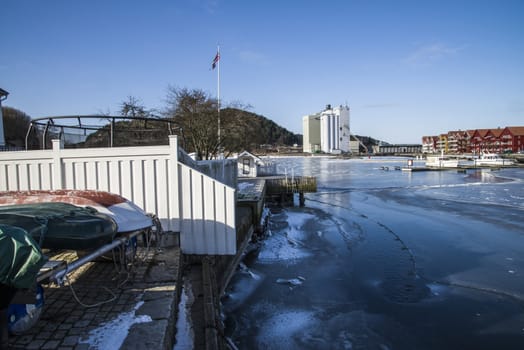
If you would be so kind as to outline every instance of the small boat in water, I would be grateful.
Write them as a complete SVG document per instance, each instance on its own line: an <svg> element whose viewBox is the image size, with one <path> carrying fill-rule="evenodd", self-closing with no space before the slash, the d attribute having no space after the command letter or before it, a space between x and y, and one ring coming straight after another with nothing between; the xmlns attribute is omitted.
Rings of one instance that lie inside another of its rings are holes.
<svg viewBox="0 0 524 350"><path fill-rule="evenodd" d="M482 153L479 158L475 160L475 165L478 166L508 166L513 165L516 163L514 161L510 159L506 159L495 153Z"/></svg>

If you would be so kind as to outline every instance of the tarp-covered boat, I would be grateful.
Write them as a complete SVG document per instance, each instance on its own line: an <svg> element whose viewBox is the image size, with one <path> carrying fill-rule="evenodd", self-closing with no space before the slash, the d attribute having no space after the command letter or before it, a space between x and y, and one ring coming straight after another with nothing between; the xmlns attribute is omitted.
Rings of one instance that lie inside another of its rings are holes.
<svg viewBox="0 0 524 350"><path fill-rule="evenodd" d="M43 302L43 291L41 287L35 285L37 275L40 269L45 263L47 259L43 254L39 246L34 242L26 231L20 228L6 225L0 225L0 347L7 348L7 340L8 328L10 332L21 331L34 324L38 318L42 310ZM29 289L36 286L40 293L40 299L38 304L33 306L28 314L26 305L10 304L17 293L20 289Z"/></svg>
<svg viewBox="0 0 524 350"><path fill-rule="evenodd" d="M43 255L39 246L30 237L26 231L18 227L4 225L0 224L0 283L11 288L20 289L25 289L29 288L35 284L37 274L47 259Z"/></svg>
<svg viewBox="0 0 524 350"><path fill-rule="evenodd" d="M117 226L115 222L110 216L103 214L92 208L85 208L66 203L40 203L0 206L0 224L8 225L23 228L38 243L41 248L57 249L90 250L112 242L117 233Z"/></svg>
<svg viewBox="0 0 524 350"><path fill-rule="evenodd" d="M38 190L14 191L0 192L0 234L3 228L9 228L9 232L23 232L27 241L32 242L37 252L41 254L41 248L77 250L78 259L67 265L55 264L53 268L42 273L40 261L28 262L31 273L24 275L23 285L19 283L12 286L6 284L17 269L6 269L12 257L3 251L10 247L7 243L15 241L6 235L1 235L0 256L0 283L3 303L1 312L3 317L6 312L5 307L9 306L9 331L13 333L22 333L36 323L43 308L43 290L37 282L49 277L60 284L64 276L86 263L113 251L111 258L127 267L134 257L137 245L137 235L142 235L145 241L149 228L157 228L153 232L158 232L159 223L135 204L118 195L102 191L86 190L56 190L52 191ZM20 288L27 288L31 283L34 287L36 282L35 304L9 304L14 291Z"/></svg>
<svg viewBox="0 0 524 350"><path fill-rule="evenodd" d="M103 214L110 216L117 223L117 229L119 233L130 232L144 229L153 226L152 219L142 209L132 202L119 195L104 191L90 190L31 190L27 191L12 191L0 192L0 206L19 204L28 204L50 202L56 202L67 203L82 207L90 207L94 208Z"/></svg>

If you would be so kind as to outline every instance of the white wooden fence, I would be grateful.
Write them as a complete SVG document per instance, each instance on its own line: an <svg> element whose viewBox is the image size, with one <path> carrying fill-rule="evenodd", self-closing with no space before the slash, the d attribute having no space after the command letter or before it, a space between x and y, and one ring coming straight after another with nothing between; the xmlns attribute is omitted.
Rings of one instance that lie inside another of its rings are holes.
<svg viewBox="0 0 524 350"><path fill-rule="evenodd" d="M236 197L235 188L226 185L179 161L177 136L170 136L169 146L152 146L76 149L63 149L58 140L53 140L53 150L0 152L0 191L74 189L85 189L107 191L121 195L136 204L147 212L156 214L161 221L164 230L179 232L182 252L186 254L209 254L228 255L236 253L236 236L235 219Z"/></svg>

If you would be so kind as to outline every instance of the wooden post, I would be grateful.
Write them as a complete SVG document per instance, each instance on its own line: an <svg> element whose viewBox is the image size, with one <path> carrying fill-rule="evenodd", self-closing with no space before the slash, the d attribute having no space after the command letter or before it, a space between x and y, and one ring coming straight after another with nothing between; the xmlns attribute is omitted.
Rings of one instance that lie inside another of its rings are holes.
<svg viewBox="0 0 524 350"><path fill-rule="evenodd" d="M180 219L182 214L181 211L180 187L179 189L180 183L178 167L178 142L177 135L169 135L169 178L168 180L170 184L169 191L169 203L173 204L169 207L169 216L168 218L171 222L172 227L172 231L179 232L181 231Z"/></svg>
<svg viewBox="0 0 524 350"><path fill-rule="evenodd" d="M61 151L63 147L63 142L59 139L53 139L52 142L53 161L52 176L52 184L50 189L55 190L64 188L64 181L63 170L62 155Z"/></svg>

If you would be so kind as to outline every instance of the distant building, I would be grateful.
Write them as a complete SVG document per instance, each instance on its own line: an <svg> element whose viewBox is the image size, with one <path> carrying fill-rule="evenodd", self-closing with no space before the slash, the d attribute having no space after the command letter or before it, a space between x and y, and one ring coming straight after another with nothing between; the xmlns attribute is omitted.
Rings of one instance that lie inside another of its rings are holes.
<svg viewBox="0 0 524 350"><path fill-rule="evenodd" d="M437 136L423 136L422 139L422 152L425 153L437 153L439 137Z"/></svg>
<svg viewBox="0 0 524 350"><path fill-rule="evenodd" d="M340 106L333 108L329 104L324 111L311 115L303 116L303 152L314 153L320 151L324 153L347 153L351 151L350 144L350 115L348 106Z"/></svg>
<svg viewBox="0 0 524 350"><path fill-rule="evenodd" d="M414 154L421 153L422 151L422 145L418 144L389 144L387 145L379 145L379 152L380 154L389 155L410 154Z"/></svg>
<svg viewBox="0 0 524 350"><path fill-rule="evenodd" d="M353 154L359 154L360 152L360 148L361 142L356 136L352 135L351 134L350 141L350 152Z"/></svg>
<svg viewBox="0 0 524 350"><path fill-rule="evenodd" d="M309 115L303 117L303 152L308 153L315 153L320 151L320 145L321 141L320 136L320 113L317 114Z"/></svg>
<svg viewBox="0 0 524 350"><path fill-rule="evenodd" d="M237 159L238 169L238 177L254 177L274 175L276 174L276 163L275 163L268 159L263 159L248 152L244 151L238 155Z"/></svg>
<svg viewBox="0 0 524 350"><path fill-rule="evenodd" d="M501 148L507 151L516 152L520 152L524 151L524 127L506 127L500 136Z"/></svg>
<svg viewBox="0 0 524 350"><path fill-rule="evenodd" d="M424 153L437 153L442 152L446 153L459 154L470 153L479 154L482 152L491 152L500 153L511 152L516 153L524 150L524 126L511 127L487 129L480 129L461 131L449 131L438 136L424 136L422 139Z"/></svg>

